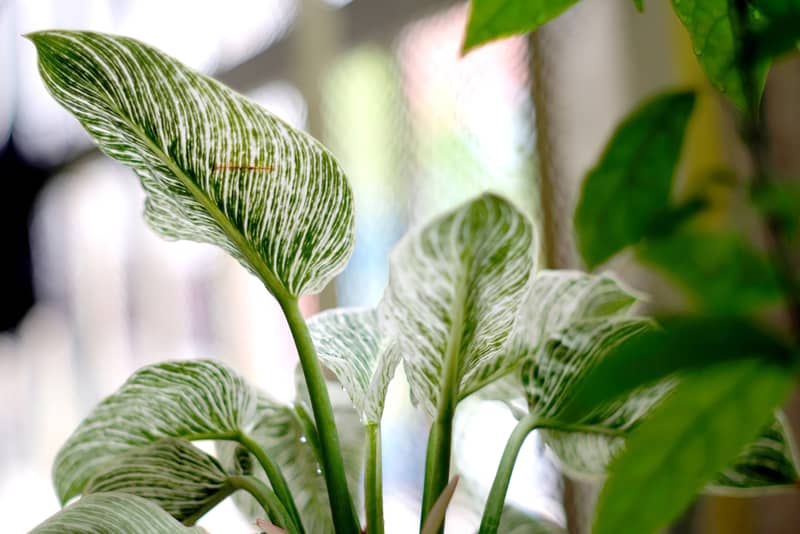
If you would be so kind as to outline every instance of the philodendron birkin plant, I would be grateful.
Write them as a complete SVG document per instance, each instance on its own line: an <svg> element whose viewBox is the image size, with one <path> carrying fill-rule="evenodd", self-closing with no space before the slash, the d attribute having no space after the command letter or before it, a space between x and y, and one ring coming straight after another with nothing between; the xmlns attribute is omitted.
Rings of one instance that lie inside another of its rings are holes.
<svg viewBox="0 0 800 534"><path fill-rule="evenodd" d="M380 427L386 390L401 361L414 403L430 420L419 532L442 532L448 502L458 479L451 466L454 415L461 401L472 394L505 401L519 421L509 440L484 506L480 532L560 532L560 527L506 506L505 495L519 448L532 429L540 429L548 448L570 476L598 480L639 423L661 409L663 398L675 399L700 377L670 374L655 365L650 383L634 384L624 396L583 409L571 402L581 382L609 356L636 349L648 356L669 346L682 324L632 315L638 295L610 275L537 269L537 234L532 222L506 199L488 192L409 232L391 253L389 283L377 309L334 309L305 320L298 306L299 297L320 291L346 265L354 244L353 195L337 160L320 144L235 92L153 48L129 38L79 31L46 31L28 35L38 49L40 72L52 95L81 122L103 152L133 169L146 191L145 218L155 231L170 239L187 239L219 245L262 281L283 310L299 354L296 402L288 405L277 401L225 364L211 360L170 361L142 368L84 419L59 451L52 470L56 491L64 508L33 530L37 533L199 533L194 522L230 495L265 533L384 533ZM798 477L791 444L780 414L749 426L733 455L709 460L719 470L706 489L730 493L792 486ZM743 327L752 346L778 352L779 342L754 327ZM206 453L191 442L215 440L215 454ZM755 364L730 371L741 379ZM330 371L339 384L330 384L323 369ZM637 490L629 505L648 495Z"/></svg>

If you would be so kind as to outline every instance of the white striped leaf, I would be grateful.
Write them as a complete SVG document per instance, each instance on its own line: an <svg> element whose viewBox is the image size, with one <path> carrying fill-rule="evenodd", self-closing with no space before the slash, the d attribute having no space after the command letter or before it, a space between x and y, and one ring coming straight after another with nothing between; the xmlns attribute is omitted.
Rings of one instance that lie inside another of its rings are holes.
<svg viewBox="0 0 800 534"><path fill-rule="evenodd" d="M330 534L334 532L325 480L320 467L320 456L313 419L309 415L307 395L298 388L297 405L302 407L284 405L263 394L259 395L257 421L248 433L281 468L295 501L306 532L310 534ZM349 488L357 495L361 473L364 438L365 433L358 416L340 387L329 384L329 391L336 421L340 436ZM217 447L219 459L226 471L256 476L269 486L269 482L254 457L243 448L232 442L218 442ZM240 492L233 495L234 502L247 517L254 520L263 516L263 509L250 495ZM304 382L298 368L298 386L304 388Z"/></svg>
<svg viewBox="0 0 800 534"><path fill-rule="evenodd" d="M316 314L309 322L309 329L316 348L318 357L325 367L334 373L348 394L363 423L379 423L382 416L386 392L399 360L399 355L393 342L379 332L378 317L376 310L356 309L336 309Z"/></svg>
<svg viewBox="0 0 800 534"><path fill-rule="evenodd" d="M181 524L152 501L133 495L118 493L100 493L86 496L75 503L63 509L35 528L30 534L102 534L115 533L138 534L203 534L205 531L199 527L188 527Z"/></svg>
<svg viewBox="0 0 800 534"><path fill-rule="evenodd" d="M529 221L506 200L491 194L484 194L404 237L391 254L389 282L379 308L381 327L396 340L405 368L414 402L432 417L436 414L447 357L455 358L458 370L453 398L461 399L508 372L520 361L512 351L511 334L519 315L520 307L528 292L530 276L535 264L536 246L533 229Z"/></svg>
<svg viewBox="0 0 800 534"><path fill-rule="evenodd" d="M217 460L183 439L167 438L145 446L132 449L117 456L102 466L99 471L86 485L82 494L107 493L111 492L131 494L153 501L182 523L191 525L205 513L222 500L235 491L234 487L227 483L227 475Z"/></svg>
<svg viewBox="0 0 800 534"><path fill-rule="evenodd" d="M218 244L260 277L277 297L290 297L317 292L344 267L354 247L352 193L341 169L330 153L311 137L291 127L257 105L214 80L193 71L166 54L132 39L90 32L48 31L29 35L38 49L40 73L53 96L82 123L104 152L135 170L147 194L144 217L154 229L166 237Z"/></svg>
<svg viewBox="0 0 800 534"><path fill-rule="evenodd" d="M572 386L612 349L631 337L654 328L654 322L639 318L618 318L612 321L601 319L587 320L573 324L550 338L535 355L533 361L525 365L522 376L531 412L551 420L558 420L562 408L573 393ZM633 429L677 383L677 378L636 391L623 400L599 407L593 412L585 415L580 422L588 432L566 432L547 430L542 431L544 440L566 473L575 478L599 479L605 475L609 462L624 445L626 437ZM798 477L794 449L782 417L778 416L761 434L757 441L749 445L729 468L718 475L706 490L721 493L745 493L758 489L793 486Z"/></svg>
<svg viewBox="0 0 800 534"><path fill-rule="evenodd" d="M118 390L103 401L83 420L60 450L54 463L53 476L57 493L62 503L83 491L88 481L99 472L108 461L121 454L164 438L173 437L191 440L229 437L238 434L254 418L256 399L254 391L225 364L209 360L188 360L161 363L142 368L131 376Z"/></svg>
<svg viewBox="0 0 800 534"><path fill-rule="evenodd" d="M550 337L575 323L592 318L612 318L626 315L640 296L612 276L607 274L590 274L575 270L543 270L536 273L532 281L530 292L523 307L514 337L519 346L517 350L534 355ZM505 401L518 417L522 417L528 410L523 398L525 394L518 373L512 373L489 385L480 392L483 398Z"/></svg>

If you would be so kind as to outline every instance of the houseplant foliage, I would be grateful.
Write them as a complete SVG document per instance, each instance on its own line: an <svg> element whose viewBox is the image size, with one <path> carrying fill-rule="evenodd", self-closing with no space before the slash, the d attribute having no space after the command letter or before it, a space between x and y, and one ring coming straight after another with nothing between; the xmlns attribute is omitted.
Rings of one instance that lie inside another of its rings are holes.
<svg viewBox="0 0 800 534"><path fill-rule="evenodd" d="M291 405L280 404L225 364L208 359L166 362L142 368L91 412L60 449L52 475L63 509L33 532L188 532L202 515L229 496L268 533L383 533L380 424L387 387L400 363L410 383L412 400L431 420L422 499L421 533L442 532L448 500L458 480L451 471L452 425L459 402L473 394L504 400L520 421L508 442L486 502L480 532L554 532L557 527L507 508L505 495L518 450L531 430L540 429L550 449L571 476L598 479L612 473L600 502L597 531L611 533L621 519L648 533L666 524L700 489L737 493L793 486L798 476L793 447L777 407L793 383L794 343L753 322L749 315L764 303L795 301L780 266L733 235L721 249L752 267L706 285L672 251L717 240L690 227L693 216L703 209L702 199L672 200L671 183L695 96L686 92L663 95L632 114L619 129L588 179L575 217L579 244L591 268L628 246L698 295L698 312L680 317L646 318L632 313L639 295L611 275L540 269L535 225L508 200L488 192L410 231L391 253L389 284L377 309L341 309L324 312L305 322L297 298L321 290L345 265L353 249L353 199L347 180L333 156L319 143L238 94L147 45L128 38L88 32L50 31L29 34L38 51L41 76L54 98L77 117L104 153L134 169L146 192L145 219L167 239L190 239L220 246L263 282L284 312L299 354L297 398ZM495 37L536 28L575 2L507 2L508 13L476 0L466 42L468 47ZM760 45L739 86L726 77L715 83L741 89L745 99L736 99L757 126L753 103L768 57L784 50ZM607 237L598 235L598 203L622 200L637 209L620 210ZM672 459L688 455L679 487L672 487L664 474L676 468ZM628 484L655 505L642 510L623 493ZM764 34L740 22L732 26L757 42ZM745 297L732 291L754 277L760 283ZM214 439L217 453L209 455L191 442ZM510 15L529 21L509 28L501 23ZM671 490L679 496L667 507L658 499ZM657 184L641 185L644 171L652 172ZM637 162L643 153L652 164L647 170ZM695 449L715 434L708 451ZM642 485L643 471L653 484Z"/></svg>

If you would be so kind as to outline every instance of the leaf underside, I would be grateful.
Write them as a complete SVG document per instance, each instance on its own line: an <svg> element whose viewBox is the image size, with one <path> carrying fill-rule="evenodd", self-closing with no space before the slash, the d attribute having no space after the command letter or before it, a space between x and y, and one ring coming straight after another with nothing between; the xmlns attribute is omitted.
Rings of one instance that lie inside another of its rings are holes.
<svg viewBox="0 0 800 534"><path fill-rule="evenodd" d="M153 228L167 238L192 240L219 245L264 280L275 296L292 297L320 291L331 278L343 269L353 249L353 197L342 170L329 152L307 134L294 129L254 103L217 82L191 70L162 52L132 39L90 32L48 31L29 35L38 49L40 73L53 97L80 121L104 153L128 166L138 175L147 194L144 217Z"/></svg>

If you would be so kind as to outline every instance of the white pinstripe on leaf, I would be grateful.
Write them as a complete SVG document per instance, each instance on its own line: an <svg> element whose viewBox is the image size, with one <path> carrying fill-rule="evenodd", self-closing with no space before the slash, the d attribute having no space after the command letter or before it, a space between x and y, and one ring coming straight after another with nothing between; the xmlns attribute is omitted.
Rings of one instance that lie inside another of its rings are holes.
<svg viewBox="0 0 800 534"><path fill-rule="evenodd" d="M30 534L104 534L115 533L138 534L204 534L200 527L188 527L181 524L153 502L133 495L118 493L99 493L86 496L75 503L63 509L35 528Z"/></svg>
<svg viewBox="0 0 800 534"><path fill-rule="evenodd" d="M310 136L291 127L257 105L214 80L193 71L167 55L133 39L83 31L45 31L30 35L38 50L40 73L52 95L83 124L103 152L132 168L139 177L147 194L144 216L152 227L167 238L192 240L219 245L262 278L274 294L288 297L317 292L346 265L353 248L353 200L347 180L331 154Z"/></svg>
<svg viewBox="0 0 800 534"><path fill-rule="evenodd" d="M86 485L82 494L107 493L111 492L131 494L153 501L183 524L192 524L204 513L235 490L227 483L227 475L216 459L184 440L173 438L166 438L144 446L135 448L116 456L101 466L99 470Z"/></svg>
<svg viewBox="0 0 800 534"><path fill-rule="evenodd" d="M458 380L456 398L462 398L505 373L519 362L511 352L510 336L529 286L530 275L534 267L536 252L534 233L530 222L507 201L493 194L484 194L404 237L391 254L389 283L379 307L381 328L396 340L409 382L413 400L432 417L436 414L446 352L454 350L458 361Z"/></svg>
<svg viewBox="0 0 800 534"><path fill-rule="evenodd" d="M188 360L161 363L142 368L133 375L114 393L101 402L80 424L59 451L53 466L53 478L57 493L62 503L84 491L87 482L101 470L106 463L119 455L163 438L211 439L215 436L239 432L255 418L256 394L243 380L223 363L207 360Z"/></svg>
<svg viewBox="0 0 800 534"><path fill-rule="evenodd" d="M530 410L545 417L557 418L560 410L572 393L571 387L579 376L587 372L614 347L639 333L655 327L655 323L647 319L619 317L614 319L590 319L577 322L551 336L525 367L522 374ZM581 423L597 431L587 432L563 432L548 430L542 432L544 440L566 472L576 478L598 479L604 476L609 462L624 445L625 436L673 387L677 379L672 380L639 390L624 400L600 407L593 413L585 415ZM744 494L759 490L794 487L798 476L795 451L783 418L779 415L768 428L764 429L758 439L747 447L731 466L716 477L707 488L708 492L731 494ZM608 435L616 431L620 436Z"/></svg>
<svg viewBox="0 0 800 534"><path fill-rule="evenodd" d="M380 423L387 389L394 374L399 359L399 355L392 341L380 333L377 312L373 310L359 309L336 309L319 313L310 319L309 328L321 362L334 373L345 389L364 423Z"/></svg>

